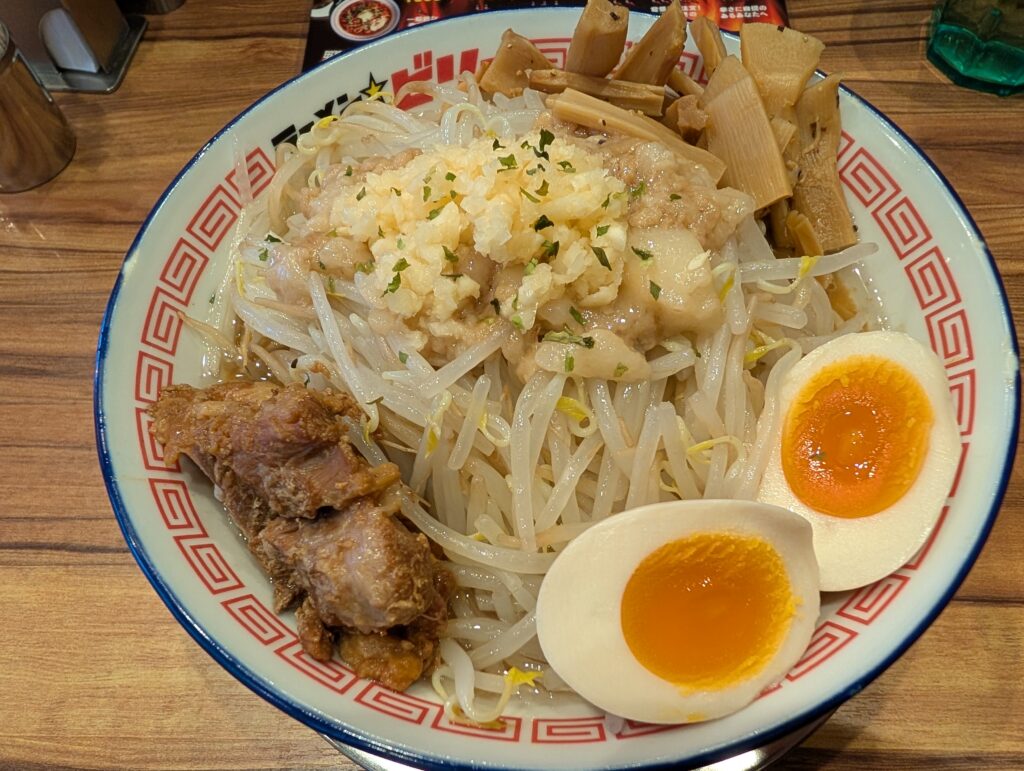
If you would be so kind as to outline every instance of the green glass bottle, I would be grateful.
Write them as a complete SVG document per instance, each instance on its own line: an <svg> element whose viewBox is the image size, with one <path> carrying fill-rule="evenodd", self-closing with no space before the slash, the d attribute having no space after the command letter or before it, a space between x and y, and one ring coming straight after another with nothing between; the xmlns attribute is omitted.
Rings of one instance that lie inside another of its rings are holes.
<svg viewBox="0 0 1024 771"><path fill-rule="evenodd" d="M943 0L934 10L927 51L929 60L956 83L968 87L1007 96L1024 90L1024 2L1018 0Z"/></svg>

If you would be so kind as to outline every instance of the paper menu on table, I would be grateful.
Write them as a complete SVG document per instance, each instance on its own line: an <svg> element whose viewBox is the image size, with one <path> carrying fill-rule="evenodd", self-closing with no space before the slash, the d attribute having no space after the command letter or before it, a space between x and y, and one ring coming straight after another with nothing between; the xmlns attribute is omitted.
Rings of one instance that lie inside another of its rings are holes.
<svg viewBox="0 0 1024 771"><path fill-rule="evenodd" d="M326 59L392 33L427 22L484 11L542 7L581 7L584 3L561 0L317 0L313 5L302 68L306 71ZM745 0L698 0L682 2L682 7L689 19L701 14L710 17L723 29L736 30L744 21L786 24L788 20L784 0L765 0L761 2L749 2ZM656 0L635 0L622 3L634 11L660 13L669 3Z"/></svg>

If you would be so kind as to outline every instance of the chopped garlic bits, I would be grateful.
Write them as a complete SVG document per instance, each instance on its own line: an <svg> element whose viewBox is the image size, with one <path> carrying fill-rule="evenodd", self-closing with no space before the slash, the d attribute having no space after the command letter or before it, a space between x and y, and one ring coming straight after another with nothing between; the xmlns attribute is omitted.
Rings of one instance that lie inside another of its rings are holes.
<svg viewBox="0 0 1024 771"><path fill-rule="evenodd" d="M704 169L682 163L658 144L629 138L578 135L542 117L533 130L514 138L489 134L459 146L442 145L327 167L301 197L298 214L288 224L292 238L267 250L267 281L279 297L301 304L305 291L304 272L320 270L336 303L353 302L364 308L366 324L377 334L400 335L403 347L439 367L490 336L499 318L519 332L502 344L504 354L524 382L538 369L570 375L637 382L652 375L646 355L664 340L685 333L711 329L722 322L724 277L712 275L708 259L751 207L745 194L717 189Z"/></svg>
<svg viewBox="0 0 1024 771"><path fill-rule="evenodd" d="M368 301L401 317L413 329L433 335L451 331L449 322L458 317L473 322L498 313L523 332L534 327L539 307L565 296L581 309L604 306L617 297L628 241L625 220L628 198L624 184L603 168L602 156L541 129L513 142L484 136L465 147L441 147L419 154L402 166L351 177L343 187L330 190L334 197L329 224L336 233L367 245L373 257L373 269L356 273L355 285ZM480 256L492 263L481 269Z"/></svg>

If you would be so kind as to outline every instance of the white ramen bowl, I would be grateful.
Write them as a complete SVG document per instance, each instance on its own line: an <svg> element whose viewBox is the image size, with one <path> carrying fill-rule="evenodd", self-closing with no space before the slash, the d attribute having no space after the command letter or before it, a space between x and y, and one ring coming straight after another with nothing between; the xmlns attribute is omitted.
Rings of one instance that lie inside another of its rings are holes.
<svg viewBox="0 0 1024 771"><path fill-rule="evenodd" d="M210 484L190 466L167 466L149 433L146 409L169 382L200 383L201 345L180 321L179 311L204 319L227 262L228 248L243 196L264 189L273 173L274 144L359 96L397 89L409 79L451 80L493 54L508 26L533 39L549 58L562 65L579 9L544 9L488 13L417 27L335 58L279 87L243 112L196 154L163 194L131 246L111 296L101 331L96 362L95 401L97 440L109 496L127 541L141 568L176 618L204 649L244 684L292 716L338 741L395 759L430 768L486 767L525 769L642 767L665 764L699 765L744 752L805 725L848 699L884 670L921 634L950 599L976 558L996 515L1016 447L1019 375L1016 341L996 267L973 222L951 187L899 129L848 90L840 95L844 129L839 163L842 181L862 239L879 243L880 251L862 270L893 328L904 330L931 346L946 364L964 450L954 487L936 532L913 561L879 582L854 592L824 595L820 620L806 654L780 684L736 715L691 726L615 725L583 706L510 710L503 731L483 730L450 723L429 685L421 683L401 694L357 677L339 661L321 664L302 652L292 615L275 616L270 585L213 496ZM629 39L638 40L654 17L633 14ZM702 75L699 55L688 49L681 62L694 77Z"/></svg>

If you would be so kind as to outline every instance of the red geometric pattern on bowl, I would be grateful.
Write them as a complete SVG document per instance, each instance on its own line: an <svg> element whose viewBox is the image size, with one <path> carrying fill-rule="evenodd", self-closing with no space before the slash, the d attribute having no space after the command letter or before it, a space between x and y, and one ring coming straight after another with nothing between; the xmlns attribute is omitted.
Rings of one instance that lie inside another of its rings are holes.
<svg viewBox="0 0 1024 771"><path fill-rule="evenodd" d="M837 151L837 160L841 161L845 158L854 141L852 136L844 130L841 133L840 139Z"/></svg>
<svg viewBox="0 0 1024 771"><path fill-rule="evenodd" d="M791 671L787 674L785 680L794 681L804 676L836 654L857 636L859 632L830 620L825 622L816 629L804 654Z"/></svg>
<svg viewBox="0 0 1024 771"><path fill-rule="evenodd" d="M162 388L172 384L174 367L173 362L146 351L139 351L136 368L135 391L135 398L137 402L148 403L155 402Z"/></svg>
<svg viewBox="0 0 1024 771"><path fill-rule="evenodd" d="M838 616L869 626L889 605L908 583L910 579L898 573L894 573L873 584L863 587L855 592L837 612Z"/></svg>
<svg viewBox="0 0 1024 771"><path fill-rule="evenodd" d="M602 742L606 740L605 719L600 716L585 718L544 719L538 718L533 721L533 734L531 739L532 743L545 744L557 743L561 744Z"/></svg>
<svg viewBox="0 0 1024 771"><path fill-rule="evenodd" d="M976 374L973 369L963 371L949 376L950 391L953 398L955 414L962 438L969 436L973 433L976 401L975 397L976 379Z"/></svg>
<svg viewBox="0 0 1024 771"><path fill-rule="evenodd" d="M542 38L533 40L534 44L557 69L564 69L570 39L564 38Z"/></svg>
<svg viewBox="0 0 1024 771"><path fill-rule="evenodd" d="M179 311L184 310L184 304L172 294L162 287L158 285L155 290L148 309L141 338L142 343L156 349L173 356L176 351L182 324Z"/></svg>
<svg viewBox="0 0 1024 771"><path fill-rule="evenodd" d="M947 369L972 361L974 357L971 335L966 310L962 305L954 305L926 314L925 318L932 347L944 362Z"/></svg>
<svg viewBox="0 0 1024 771"><path fill-rule="evenodd" d="M184 479L158 479L150 478L149 483L155 504L168 530L172 530L182 534L180 531L187 531L190 535L206 536L207 534L193 503Z"/></svg>
<svg viewBox="0 0 1024 771"><path fill-rule="evenodd" d="M845 188L849 191L867 208L885 203L897 193L899 188L891 176L866 148L860 147L848 157L838 171ZM843 144L843 150L848 151L852 144ZM844 134L844 139L850 135Z"/></svg>
<svg viewBox="0 0 1024 771"><path fill-rule="evenodd" d="M520 741L522 734L522 718L515 716L502 716L501 721L501 727L485 728L458 722L451 721L447 716L442 705L437 705L437 712L431 724L431 728L440 731L489 740L512 742Z"/></svg>
<svg viewBox="0 0 1024 771"><path fill-rule="evenodd" d="M147 470L164 472L169 471L180 471L179 463L170 464L165 461L164 450L151 434L150 428L152 420L147 411L146 405L135 409L137 435L139 440L140 456L144 466Z"/></svg>
<svg viewBox="0 0 1024 771"><path fill-rule="evenodd" d="M679 726L658 724L651 724L630 720L626 720L623 725L615 734L617 739L629 739L672 730L679 730Z"/></svg>
<svg viewBox="0 0 1024 771"><path fill-rule="evenodd" d="M908 196L904 195L888 203L884 203L873 211L874 217L898 256L902 259L908 256L932 240L932 234L925 224L915 205Z"/></svg>
<svg viewBox="0 0 1024 771"><path fill-rule="evenodd" d="M219 184L211 192L186 227L186 232L193 236L198 242L211 251L216 249L235 223L239 213L239 203L223 184Z"/></svg>
<svg viewBox="0 0 1024 771"><path fill-rule="evenodd" d="M177 313L192 295L215 250L237 219L241 197L235 169L230 169L199 206L168 257L140 332L135 395L140 457L146 469L157 473L149 480L166 528L175 535L184 560L212 594L235 593L221 601L226 613L262 645L276 645L275 654L308 677L365 708L419 724L438 730L497 741L561 744L609 741L604 722L591 716L531 720L531 731L522 731L523 717L507 717L500 732L449 722L442 706L361 680L339 662L319 663L304 653L294 632L253 596L203 531L183 537L175 529L192 518L202 527L183 480L169 486L167 476L181 471L164 463L161 448L151 439L146 408L173 372L172 362L142 348L154 349L174 357L181 326ZM921 213L881 163L845 131L840 139L841 179L852 196L868 209L895 253L904 261L904 272L926 317L932 347L946 361L963 436L972 431L976 394L970 326L956 283ZM913 577L946 519L947 507L925 545L901 571L851 595L834 618L825 620L815 631L807 651L783 681L765 690L762 699L809 673L837 654L859 634L851 625L868 626L884 615ZM478 49L468 49L459 54L418 53L412 66L395 71L390 79L394 89L411 80L451 80L477 65ZM253 196L267 186L274 166L264 149L254 148L244 156ZM623 739L674 730L680 727L627 722L613 737ZM690 76L700 81L704 74L699 58L686 52L679 63ZM546 55L563 59L569 39L542 39ZM968 449L964 443L960 467Z"/></svg>
<svg viewBox="0 0 1024 771"><path fill-rule="evenodd" d="M290 640L294 638L294 633L269 609L252 594L245 594L240 596L224 600L221 604L238 623L261 644L265 646L274 644L282 640Z"/></svg>
<svg viewBox="0 0 1024 771"><path fill-rule="evenodd" d="M407 694L390 690L373 681L353 699L358 703L383 714L408 722L419 725L436 712L439 705Z"/></svg>
<svg viewBox="0 0 1024 771"><path fill-rule="evenodd" d="M210 593L214 595L243 588L242 582L222 554L218 546L204 534L198 535L175 535L174 540L188 563Z"/></svg>
<svg viewBox="0 0 1024 771"><path fill-rule="evenodd" d="M274 166L273 162L262 148L257 147L248 153L245 158L245 164L249 185L250 196L254 198L258 196L273 178ZM236 195L238 201L245 197L238 186L237 172L234 168L225 178L226 183Z"/></svg>
<svg viewBox="0 0 1024 771"><path fill-rule="evenodd" d="M700 84L706 84L708 80L707 74L703 67L703 62L701 57L697 54L688 51L684 51L681 56L679 64L680 69L692 79Z"/></svg>
<svg viewBox="0 0 1024 771"><path fill-rule="evenodd" d="M930 249L906 265L905 271L913 289L921 310L931 309L937 305L942 307L959 303L960 297L947 261L938 246Z"/></svg>
<svg viewBox="0 0 1024 771"><path fill-rule="evenodd" d="M354 672L337 661L321 662L311 657L302 647L301 642L292 634L290 641L275 650L276 655L297 669L336 693L344 694L359 681Z"/></svg>
<svg viewBox="0 0 1024 771"><path fill-rule="evenodd" d="M205 254L182 237L177 242L164 266L159 279L160 283L167 288L173 297L186 306L191 302L192 293L209 259Z"/></svg>

